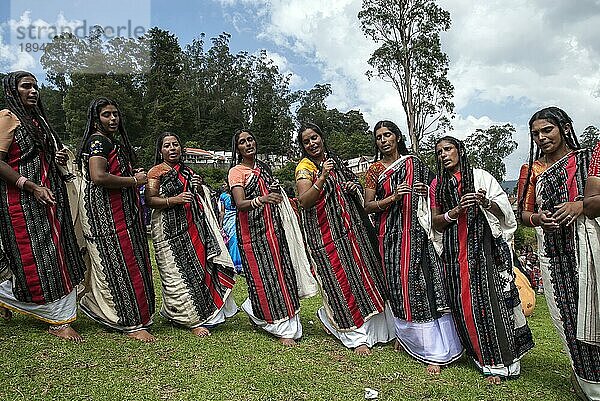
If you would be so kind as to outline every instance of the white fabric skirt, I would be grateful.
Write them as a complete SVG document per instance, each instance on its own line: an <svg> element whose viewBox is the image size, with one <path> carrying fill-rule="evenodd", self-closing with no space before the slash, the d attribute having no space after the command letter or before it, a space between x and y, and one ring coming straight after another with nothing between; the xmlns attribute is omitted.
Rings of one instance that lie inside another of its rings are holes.
<svg viewBox="0 0 600 401"><path fill-rule="evenodd" d="M255 316L249 298L247 298L241 306L241 309L246 312L253 323L262 329L277 337L296 340L302 337L302 326L298 314L291 318L272 324L260 319Z"/></svg>
<svg viewBox="0 0 600 401"><path fill-rule="evenodd" d="M68 323L76 320L77 314L77 293L76 288L67 295L56 301L43 305L32 303L23 302L16 299L13 294L13 286L11 280L0 283L0 306L25 314L29 315L37 319L53 325L58 325Z"/></svg>
<svg viewBox="0 0 600 401"><path fill-rule="evenodd" d="M233 298L233 294L230 294L227 298L222 308L212 317L201 324L198 324L189 328L195 328L200 326L210 328L214 327L224 322L228 318L233 317L239 310Z"/></svg>
<svg viewBox="0 0 600 401"><path fill-rule="evenodd" d="M405 351L414 358L423 363L437 365L447 365L459 359L463 353L463 349L451 314L448 313L435 320L430 322L422 323L409 322L398 318L394 318L396 339Z"/></svg>
<svg viewBox="0 0 600 401"><path fill-rule="evenodd" d="M322 307L317 311L317 315L327 330L335 337L342 342L345 347L352 349L356 348L362 345L366 345L370 348L377 343L386 343L390 341L394 338L394 329L393 316L387 304L383 312L376 314L369 319L360 327L351 331L340 331L334 327L327 316L324 308Z"/></svg>

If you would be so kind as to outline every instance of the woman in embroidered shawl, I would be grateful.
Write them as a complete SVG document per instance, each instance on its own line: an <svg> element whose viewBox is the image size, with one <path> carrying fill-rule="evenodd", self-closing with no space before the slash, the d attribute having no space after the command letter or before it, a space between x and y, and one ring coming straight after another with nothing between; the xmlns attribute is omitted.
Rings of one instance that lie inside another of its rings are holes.
<svg viewBox="0 0 600 401"><path fill-rule="evenodd" d="M532 336L523 313L514 279L510 242L517 225L508 197L494 178L488 172L470 167L464 144L455 138L448 136L439 139L435 148L437 157L438 177L431 183L430 192L433 227L442 234L442 260L444 264L449 295L449 302L457 329L464 347L490 383L499 384L501 379L517 377L520 373L520 359L533 345Z"/></svg>
<svg viewBox="0 0 600 401"><path fill-rule="evenodd" d="M56 133L48 123L40 97L36 77L28 72L18 71L9 73L3 78L3 86L8 108L0 111L0 222L0 315L7 320L12 316L10 310L22 312L50 324L49 333L63 339L79 342L83 339L69 324L77 318L76 287L83 280L85 268L74 231L64 173L58 165L66 165L67 155Z"/></svg>
<svg viewBox="0 0 600 401"><path fill-rule="evenodd" d="M336 157L327 150L321 129L314 124L304 123L298 134L298 142L305 156L296 167L295 175L299 202L302 207L302 220L307 243L315 265L316 275L322 289L324 305L317 313L327 332L331 333L347 347L362 355L370 355L373 344L390 341L393 337L392 320L386 318L384 277L379 259L374 231L362 207L362 199L357 177Z"/></svg>
<svg viewBox="0 0 600 401"><path fill-rule="evenodd" d="M236 229L236 210L228 183L224 183L223 187L223 191L219 197L219 222L228 239L227 244L228 251L234 264L237 275L238 274L242 273L241 257L238 245Z"/></svg>
<svg viewBox="0 0 600 401"><path fill-rule="evenodd" d="M151 324L155 308L155 298L146 230L142 220L138 186L146 184L147 176L143 170L133 170L131 164L136 159L124 127L123 118L116 103L108 98L100 98L91 102L88 112L87 125L76 160L82 171L82 186L80 194L80 213L83 230L91 260L90 289L81 299L80 306L89 317L109 327L120 331L143 342L151 342L156 340L147 330Z"/></svg>
<svg viewBox="0 0 600 401"><path fill-rule="evenodd" d="M598 272L593 260L598 257L598 226L595 219L588 219L582 216L584 188L587 193L586 184L590 159L590 150L581 149L575 135L571 118L561 108L549 107L536 112L529 121L531 141L529 163L522 167L519 182L519 216L525 225L535 227L538 239L538 249L545 295L552 319L571 361L573 369L572 383L579 395L582 391L588 399L600 400L600 317L598 313ZM591 197L588 201L588 212L591 217L595 217ZM593 192L593 180L589 195Z"/></svg>
<svg viewBox="0 0 600 401"><path fill-rule="evenodd" d="M289 203L267 165L257 159L257 142L249 130L238 130L232 138L232 166L227 177L237 211L237 237L245 276L248 286L249 298L240 306L249 316L252 323L279 338L280 343L292 347L302 335L302 327L299 316L299 283L296 277L295 264L298 260L295 256L304 251L297 220L293 228L295 219ZM309 266L304 253L304 267ZM293 239L290 235L294 233L298 234Z"/></svg>
<svg viewBox="0 0 600 401"><path fill-rule="evenodd" d="M231 293L234 283L233 263L230 258L222 238L211 206L204 200L199 176L183 163L179 136L166 131L158 137L156 146L155 165L149 172L145 195L148 206L153 209L151 221L151 228L156 260L162 284L162 300L161 315L176 324L190 328L193 334L199 336L211 335L209 329L224 321L236 313L237 309Z"/></svg>
<svg viewBox="0 0 600 401"><path fill-rule="evenodd" d="M376 160L367 171L364 200L366 213L374 213L379 242L379 251L382 261L386 287L390 305L394 315L396 338L396 349L402 348L416 359L426 364L428 373L438 376L441 365L446 365L461 357L463 350L448 306L446 285L440 260L429 237L431 218L428 196L428 186L433 176L429 168L416 157L409 154L399 128L392 121L378 121L373 130L376 146Z"/></svg>

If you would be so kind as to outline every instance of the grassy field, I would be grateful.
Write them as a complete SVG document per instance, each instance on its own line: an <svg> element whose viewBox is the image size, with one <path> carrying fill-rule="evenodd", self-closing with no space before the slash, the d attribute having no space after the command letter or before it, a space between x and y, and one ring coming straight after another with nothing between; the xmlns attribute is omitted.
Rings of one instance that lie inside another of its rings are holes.
<svg viewBox="0 0 600 401"><path fill-rule="evenodd" d="M241 312L214 330L210 338L195 338L186 330L172 326L157 314L151 331L159 338L155 344L141 344L115 332L109 332L82 315L74 325L85 338L85 343L76 345L61 341L45 333L46 325L23 315L16 315L11 322L0 322L0 400L312 400L362 400L366 386L378 390L381 400L575 400L569 384L569 364L550 320L543 296L539 296L535 314L529 320L537 346L522 359L522 377L496 386L487 385L470 361L465 358L443 370L440 378L431 378L425 373L424 366L402 353L394 352L391 344L375 348L372 357L359 357L325 334L315 314L322 301L317 297L302 301L301 316L305 335L297 348L286 348L277 343L273 338L251 326L246 315ZM246 297L245 280L240 279L235 289L235 298L239 305Z"/></svg>

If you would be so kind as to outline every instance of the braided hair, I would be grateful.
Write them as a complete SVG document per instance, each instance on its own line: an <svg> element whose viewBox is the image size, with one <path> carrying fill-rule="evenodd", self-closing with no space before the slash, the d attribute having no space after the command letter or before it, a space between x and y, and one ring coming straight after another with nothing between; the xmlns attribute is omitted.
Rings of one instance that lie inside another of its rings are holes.
<svg viewBox="0 0 600 401"><path fill-rule="evenodd" d="M31 108L25 107L22 101L18 90L18 86L21 80L26 77L31 77L37 81L36 77L31 73L26 71L14 71L6 75L2 80L5 95L6 103L9 110L16 115L27 133L30 134L37 147L48 152L53 160L56 151L63 148L64 146L57 134L48 123L47 116L40 95L35 106ZM47 146L49 138L53 140L55 146Z"/></svg>
<svg viewBox="0 0 600 401"><path fill-rule="evenodd" d="M375 139L375 154L374 161L381 159L383 155L381 153L377 145L376 140L376 133L379 129L383 127L387 128L395 135L397 144L397 148L399 155L405 156L409 153L401 131L397 125L393 122L388 120L381 120L374 125L373 131L373 135Z"/></svg>
<svg viewBox="0 0 600 401"><path fill-rule="evenodd" d="M542 109L533 114L529 121L529 128L531 132L533 124L536 120L546 120L558 128L561 136L569 148L573 150L577 150L581 148L573 127L573 121L565 111L555 106L551 106ZM539 159L542 155L543 151L538 147L534 140L533 135L530 131L530 147L527 177L525 183L524 188L518 203L518 217L522 219L522 214L524 207L525 197L529 188L532 172L532 168L534 161ZM568 124L569 129L566 128Z"/></svg>
<svg viewBox="0 0 600 401"><path fill-rule="evenodd" d="M79 150L76 157L76 162L80 170L85 146L89 139L94 133L99 132L111 137L112 140L120 144L117 139L104 132L100 119L100 113L103 108L109 106L114 106L119 112L119 123L118 130L122 143L122 145L131 163L133 165L137 158L128 137L124 124L124 119L117 103L113 100L104 97L100 97L92 101L88 109L86 126Z"/></svg>
<svg viewBox="0 0 600 401"><path fill-rule="evenodd" d="M185 153L185 148L183 147L179 136L174 133L166 131L160 134L157 139L156 143L154 161L154 165L157 165L163 162L163 158L161 150L163 145L164 138L170 136L175 137L179 143L181 148L181 154L180 158L179 163L183 165Z"/></svg>
<svg viewBox="0 0 600 401"><path fill-rule="evenodd" d="M313 162L317 167L320 164L309 155L304 146L302 139L303 132L309 129L313 130L321 139L325 158L331 158L344 177L348 180L354 181L358 184L358 179L354 173L349 168L344 161L343 161L336 155L328 149L323 132L320 127L316 124L308 122L301 123L301 125L297 133L297 142L304 156Z"/></svg>
<svg viewBox="0 0 600 401"><path fill-rule="evenodd" d="M437 174L439 178L436 191L436 201L440 206L442 212L447 211L458 205L459 201L458 192L456 186L456 182L453 178L453 176L443 165L440 158L436 157ZM456 147L459 159L459 170L461 174L462 190L462 194L475 192L474 184L473 169L468 159L466 150L463 142L451 136L445 136L437 140L435 147L443 141L453 144ZM478 208L473 209L478 210Z"/></svg>

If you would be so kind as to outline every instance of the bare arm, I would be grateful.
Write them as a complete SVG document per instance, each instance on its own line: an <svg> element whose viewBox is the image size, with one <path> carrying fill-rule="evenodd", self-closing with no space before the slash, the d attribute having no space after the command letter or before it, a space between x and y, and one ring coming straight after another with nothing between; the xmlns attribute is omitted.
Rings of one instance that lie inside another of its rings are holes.
<svg viewBox="0 0 600 401"><path fill-rule="evenodd" d="M586 216L590 218L595 218L600 216L600 177L590 176L587 180L584 195L583 206L583 210Z"/></svg>
<svg viewBox="0 0 600 401"><path fill-rule="evenodd" d="M23 177L28 179L23 183L23 190L24 190L33 194L37 201L43 204L55 204L55 198L52 192L49 188L36 184L27 177ZM16 182L22 177L19 173L11 168L5 161L7 156L7 152L0 151L0 178L8 184L16 187Z"/></svg>
<svg viewBox="0 0 600 401"><path fill-rule="evenodd" d="M313 184L311 180L304 178L298 179L296 182L296 188L299 195L298 200L304 209L308 209L314 206L320 197L320 193L330 172L333 168L333 160L326 160L323 165L323 168L321 174Z"/></svg>
<svg viewBox="0 0 600 401"><path fill-rule="evenodd" d="M134 177L121 177L108 173L107 168L107 159L101 156L93 156L89 158L89 164L90 178L96 185L110 189L115 189L142 185L147 182L146 172L141 172L135 173Z"/></svg>
<svg viewBox="0 0 600 401"><path fill-rule="evenodd" d="M159 187L160 183L158 179L149 179L145 191L146 204L151 208L160 210L177 205L188 203L194 199L194 195L190 191L183 192L176 196L170 197L163 197L159 195Z"/></svg>
<svg viewBox="0 0 600 401"><path fill-rule="evenodd" d="M364 208L367 213L372 213L380 211L384 211L386 209L395 202L402 200L403 196L413 191L406 183L402 183L394 190L393 194L383 199L379 200L375 200L376 191L373 189L365 189L364 196Z"/></svg>
<svg viewBox="0 0 600 401"><path fill-rule="evenodd" d="M231 188L231 189L234 200L235 200L236 208L241 211L247 211L253 209L254 207L252 203L253 199L249 200L245 198L245 192L242 186L235 186ZM280 203L283 199L282 195L278 193L270 192L268 195L260 196L258 198L262 204L268 203L275 204Z"/></svg>
<svg viewBox="0 0 600 401"><path fill-rule="evenodd" d="M455 223L455 222L461 215L465 213L469 207L477 207L476 193L469 193L462 196L458 205L451 209L446 213L442 213L441 209L436 207L432 208L432 225L437 231L441 232L448 226Z"/></svg>

